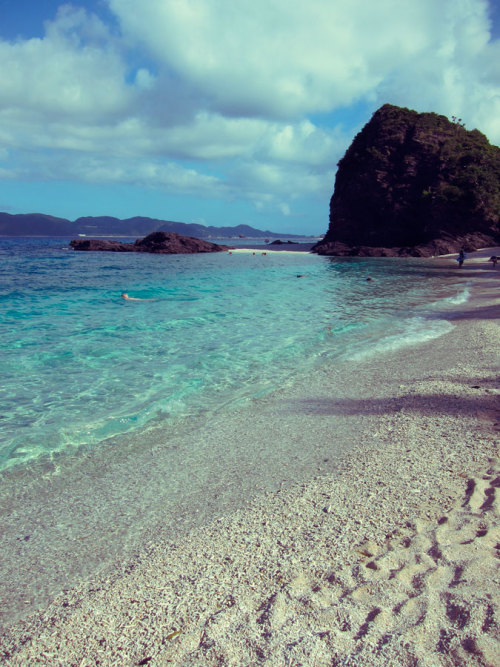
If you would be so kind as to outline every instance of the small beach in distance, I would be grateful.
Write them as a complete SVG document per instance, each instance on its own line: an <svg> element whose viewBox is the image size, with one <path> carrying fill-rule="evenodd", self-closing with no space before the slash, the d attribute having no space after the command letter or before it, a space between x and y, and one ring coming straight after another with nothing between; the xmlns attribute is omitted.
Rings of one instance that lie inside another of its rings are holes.
<svg viewBox="0 0 500 667"><path fill-rule="evenodd" d="M424 260L321 258L284 245L274 254L271 246L242 249L208 258L176 259L177 285L158 257L129 257L144 278L136 290L119 280L123 257L89 259L56 249L64 270L73 262L99 262L98 274L106 284L101 295L90 284L74 304L49 294L46 298L74 340L74 351L89 386L78 400L66 401L76 385L63 379L44 404L47 385L40 385L39 416L31 405L7 413L13 428L34 433L31 448L14 440L3 461L1 506L3 533L1 661L6 665L308 665L404 666L499 665L500 588L499 555L500 330L500 270L488 260L500 247L469 253L461 270L452 255ZM94 327L100 344L108 340L141 358L142 378L132 359L129 377L123 350L106 353L124 368L113 392L130 395L112 401L113 372L103 351L93 345ZM43 315L41 295L33 294L33 310L16 314L35 321L42 335L55 335ZM70 355L61 336L49 369L65 368ZM25 346L36 352L41 376L51 350L26 337ZM90 310L77 311L93 301L100 312L114 308L110 321L90 322ZM159 301L149 304L120 302L120 290ZM164 270L164 285L155 284L144 267L148 261L154 274ZM52 437L54 449L38 452L36 441ZM39 417L53 408L59 422L51 424ZM210 306L195 313L195 298ZM119 415L108 423L99 415L105 412ZM232 336L221 346L221 331Z"/></svg>

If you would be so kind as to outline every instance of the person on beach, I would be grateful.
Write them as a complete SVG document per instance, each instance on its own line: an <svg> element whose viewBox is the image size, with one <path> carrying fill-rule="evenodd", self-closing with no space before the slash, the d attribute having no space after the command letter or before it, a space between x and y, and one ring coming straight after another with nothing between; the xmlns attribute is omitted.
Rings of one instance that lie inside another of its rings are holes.
<svg viewBox="0 0 500 667"><path fill-rule="evenodd" d="M463 249L462 250L461 249L457 258L457 263L458 261L459 268L461 268L463 264L466 257L466 255Z"/></svg>
<svg viewBox="0 0 500 667"><path fill-rule="evenodd" d="M158 299L143 299L139 298L131 297L126 293L122 293L120 297L126 300L141 301L155 301Z"/></svg>
<svg viewBox="0 0 500 667"><path fill-rule="evenodd" d="M497 262L499 258L497 257L499 256L492 255L494 256L490 257L489 261L491 261L493 265L493 268L496 268Z"/></svg>

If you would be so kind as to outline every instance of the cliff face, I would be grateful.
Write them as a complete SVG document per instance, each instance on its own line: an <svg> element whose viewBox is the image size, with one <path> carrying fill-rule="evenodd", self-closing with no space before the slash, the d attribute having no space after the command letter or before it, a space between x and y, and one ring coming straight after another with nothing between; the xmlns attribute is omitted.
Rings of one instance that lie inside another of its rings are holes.
<svg viewBox="0 0 500 667"><path fill-rule="evenodd" d="M355 138L339 164L334 191L330 204L330 226L324 239L312 249L320 254L375 256L426 256L456 252L463 247L467 250L500 244L500 148L490 145L486 137L476 130L468 131L461 125L435 113L422 113L384 104Z"/></svg>

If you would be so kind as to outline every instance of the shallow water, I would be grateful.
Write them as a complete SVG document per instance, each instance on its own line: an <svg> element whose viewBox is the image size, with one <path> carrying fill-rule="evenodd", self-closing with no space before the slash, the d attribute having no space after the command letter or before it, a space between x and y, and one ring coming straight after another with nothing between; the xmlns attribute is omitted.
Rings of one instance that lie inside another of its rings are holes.
<svg viewBox="0 0 500 667"><path fill-rule="evenodd" d="M208 519L216 512L239 506L256 493L308 477L324 459L321 442L312 450L304 446L297 425L284 424L283 438L266 438L265 414L269 393L325 366L343 366L437 337L453 328L447 317L468 295L467 283L460 275L425 260L330 258L295 253L217 254L180 256L72 252L64 239L0 239L0 263L1 465L0 510L3 532L0 590L5 618L11 621L44 603L63 588L135 550L150 526L163 525L166 535ZM128 302L119 297L122 292L156 301ZM330 459L341 442L342 423L339 418L338 445L329 444Z"/></svg>
<svg viewBox="0 0 500 667"><path fill-rule="evenodd" d="M99 443L108 437L146 427L158 420L176 420L274 389L292 373L303 371L319 357L358 355L439 335L450 326L442 320L433 320L429 300L441 302L464 294L464 285L437 281L422 269L422 263L387 260L332 260L304 254L226 254L176 256L73 252L62 239L4 239L0 240L1 265L1 331L0 336L2 428L0 469L33 460L39 456ZM122 291L157 301L127 302L119 298Z"/></svg>

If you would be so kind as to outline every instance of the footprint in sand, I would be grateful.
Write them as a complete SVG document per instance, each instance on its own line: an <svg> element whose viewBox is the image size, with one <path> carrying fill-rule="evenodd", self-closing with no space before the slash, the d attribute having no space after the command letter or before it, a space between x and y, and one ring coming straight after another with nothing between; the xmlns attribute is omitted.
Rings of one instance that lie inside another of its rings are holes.
<svg viewBox="0 0 500 667"><path fill-rule="evenodd" d="M327 634L330 654L335 656L333 664L374 665L378 664L419 665L482 665L486 667L499 665L499 572L500 540L498 490L500 483L497 466L492 466L483 476L468 480L462 501L436 522L415 521L390 538L383 549L366 541L355 550L356 564L332 572L321 582L308 582L317 595L308 605L314 607L315 625ZM283 622L297 612L297 599L307 586L294 583L282 593L276 616Z"/></svg>
<svg viewBox="0 0 500 667"><path fill-rule="evenodd" d="M248 664L270 664L265 656L282 654L281 664L378 666L382 665L430 667L491 667L500 666L498 647L500 637L499 618L500 600L499 573L500 541L498 489L500 485L498 466L493 466L482 475L467 481L462 501L436 521L415 520L392 535L383 546L368 542L357 545L351 565L333 570L322 578L304 570L265 600L246 617L253 638L247 647L250 656ZM218 616L214 616L204 630L203 647L216 646Z"/></svg>

